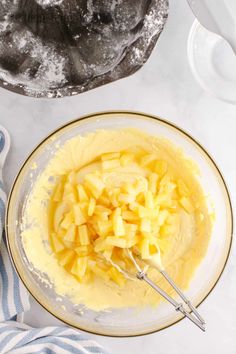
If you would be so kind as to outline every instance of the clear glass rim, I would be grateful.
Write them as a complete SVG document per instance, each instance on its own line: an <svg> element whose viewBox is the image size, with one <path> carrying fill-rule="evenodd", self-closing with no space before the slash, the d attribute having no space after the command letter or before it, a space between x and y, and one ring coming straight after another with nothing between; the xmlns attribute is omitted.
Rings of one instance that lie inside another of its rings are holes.
<svg viewBox="0 0 236 354"><path fill-rule="evenodd" d="M228 239L229 237L228 248L224 258L224 262L213 283L213 284L202 299L196 303L196 307L200 306L210 294L219 281L223 273L229 258L231 252L233 236L233 212L231 199L229 190L222 174L215 161L203 146L191 135L181 128L169 121L158 116L153 115L141 112L124 110L116 110L112 111L103 111L81 116L80 118L74 119L59 127L53 131L42 140L33 150L24 161L19 170L12 185L9 195L6 209L5 224L7 245L14 266L22 282L32 297L48 312L56 318L64 323L77 329L85 331L92 334L110 337L135 337L155 333L172 326L186 317L183 316L160 328L145 331L141 333L137 333L125 335L111 335L104 333L89 330L88 328L84 328L64 319L58 315L38 298L33 292L27 284L27 282L24 278L22 269L17 265L17 261L13 256L11 240L14 238L14 235L10 235L8 227L9 213L10 205L15 202L13 196L16 185L21 176L21 174L31 158L38 150L41 146L56 134L74 125L79 123L83 124L84 120L95 120L99 117L104 118L111 115L130 115L136 118L151 120L155 120L177 131L190 140L210 161L213 165L219 177L225 192L226 198L226 202L229 208L229 221L230 225Z"/></svg>

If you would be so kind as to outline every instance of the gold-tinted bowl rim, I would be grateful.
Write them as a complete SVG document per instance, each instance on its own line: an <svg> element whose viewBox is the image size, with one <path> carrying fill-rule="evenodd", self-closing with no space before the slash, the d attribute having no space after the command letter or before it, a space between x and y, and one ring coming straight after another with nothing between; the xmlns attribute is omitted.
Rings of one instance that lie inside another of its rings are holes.
<svg viewBox="0 0 236 354"><path fill-rule="evenodd" d="M48 312L59 320L66 324L89 333L111 337L133 337L155 333L172 326L182 320L184 316L177 320L175 320L171 323L155 330L148 330L146 332L124 335L110 335L106 333L99 333L95 331L92 331L87 328L76 326L61 317L55 313L46 304L42 304L41 302L26 283L20 269L18 268L12 252L10 237L8 231L8 220L9 208L12 201L12 197L16 183L20 177L22 171L29 160L33 155L43 144L57 133L79 122L89 119L96 119L99 117L103 117L111 115L129 115L136 116L139 118L150 120L156 120L160 123L173 128L190 140L193 144L201 150L212 163L218 174L225 190L226 197L229 208L229 220L230 224L228 237L230 238L229 246L226 254L224 263L222 264L222 268L215 280L212 286L205 296L196 305L197 308L205 300L216 286L222 275L230 255L232 245L233 233L233 213L232 204L228 187L222 174L214 160L202 145L197 141L191 135L181 128L167 120L154 115L133 111L126 111L119 110L115 111L109 111L99 112L83 116L68 122L53 131L36 146L23 163L13 183L9 196L6 211L6 238L9 252L15 268L22 282L34 299Z"/></svg>

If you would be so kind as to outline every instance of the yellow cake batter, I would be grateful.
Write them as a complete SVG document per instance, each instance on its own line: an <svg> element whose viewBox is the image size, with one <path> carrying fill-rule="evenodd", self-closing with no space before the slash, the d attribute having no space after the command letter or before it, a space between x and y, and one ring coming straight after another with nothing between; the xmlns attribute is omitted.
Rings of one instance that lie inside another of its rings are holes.
<svg viewBox="0 0 236 354"><path fill-rule="evenodd" d="M147 135L135 129L125 129L110 131L101 130L84 136L78 136L70 140L60 147L43 172L37 179L27 201L24 213L24 222L22 226L22 237L25 251L29 260L41 274L45 273L59 296L68 295L75 304L83 304L92 309L98 310L114 307L156 305L160 300L159 296L143 282L127 280L109 263L109 258L127 270L132 268L126 257L125 248L129 247L147 262L158 255L159 264L165 268L181 289L186 289L197 267L205 254L212 229L212 218L209 211L204 193L198 181L198 170L196 165L185 156L181 150L165 139ZM167 291L171 291L157 270L150 267L148 271L149 276Z"/></svg>

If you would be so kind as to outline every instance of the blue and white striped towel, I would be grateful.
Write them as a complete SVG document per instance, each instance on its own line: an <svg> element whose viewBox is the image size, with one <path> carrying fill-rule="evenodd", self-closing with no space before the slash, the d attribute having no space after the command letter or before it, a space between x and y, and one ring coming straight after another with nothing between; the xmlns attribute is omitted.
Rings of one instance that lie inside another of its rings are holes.
<svg viewBox="0 0 236 354"><path fill-rule="evenodd" d="M10 145L10 139L6 130L0 126L0 240L1 244L0 251L0 354L29 354L33 353L42 354L67 354L71 353L82 354L106 354L103 348L96 343L80 333L78 331L65 326L57 327L33 328L21 323L10 320L15 316L29 309L29 302L27 292L23 285L20 281L11 263L7 250L5 236L3 230L6 199L6 195L3 190L2 173L2 168L6 158Z"/></svg>
<svg viewBox="0 0 236 354"><path fill-rule="evenodd" d="M6 130L0 126L0 240L1 244L0 253L0 322L4 321L9 320L14 316L23 312L29 309L29 304L28 295L25 288L20 281L11 263L7 250L5 236L3 230L5 213L6 195L3 190L2 173L2 168L4 164L10 145L10 139L8 134ZM3 239L1 243L2 237Z"/></svg>

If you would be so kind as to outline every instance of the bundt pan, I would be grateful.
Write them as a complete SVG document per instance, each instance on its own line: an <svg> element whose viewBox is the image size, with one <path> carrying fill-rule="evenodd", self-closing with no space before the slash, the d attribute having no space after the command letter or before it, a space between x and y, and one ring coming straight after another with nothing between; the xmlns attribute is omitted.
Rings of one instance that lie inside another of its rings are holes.
<svg viewBox="0 0 236 354"><path fill-rule="evenodd" d="M0 85L5 88L24 95L35 97L61 97L75 95L116 80L130 75L138 70L147 60L166 22L168 11L168 0L5 0L0 2Z"/></svg>

